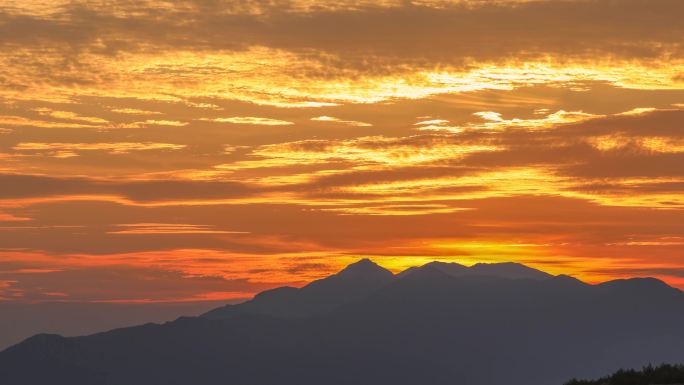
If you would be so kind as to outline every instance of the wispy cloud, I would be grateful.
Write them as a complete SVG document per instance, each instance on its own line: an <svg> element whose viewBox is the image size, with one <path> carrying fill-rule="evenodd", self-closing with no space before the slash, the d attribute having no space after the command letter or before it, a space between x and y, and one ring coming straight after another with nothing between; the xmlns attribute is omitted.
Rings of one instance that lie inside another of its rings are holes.
<svg viewBox="0 0 684 385"><path fill-rule="evenodd" d="M335 117L327 116L319 116L317 117L311 118L312 121L331 122L339 123L352 126L363 127L368 127L372 126L372 124L364 122L352 120L343 120Z"/></svg>
<svg viewBox="0 0 684 385"><path fill-rule="evenodd" d="M59 157L60 154L69 153L76 154L76 152L91 151L104 151L113 154L126 154L135 151L166 150L179 150L184 149L186 145L163 143L153 143L149 142L145 143L121 142L115 143L44 143L22 142L14 146L13 149L19 151L48 152L54 153Z"/></svg>
<svg viewBox="0 0 684 385"><path fill-rule="evenodd" d="M116 226L120 229L107 232L110 234L124 234L135 235L158 234L248 234L248 232L232 231L217 229L213 226L192 224L166 223L139 223L135 224L120 224Z"/></svg>
<svg viewBox="0 0 684 385"><path fill-rule="evenodd" d="M274 126L291 125L295 123L287 121L282 120L269 118L248 116L239 116L237 117L218 118L208 119L204 119L204 120L222 123L244 124L251 125L259 125Z"/></svg>
<svg viewBox="0 0 684 385"><path fill-rule="evenodd" d="M114 108L110 111L122 114L139 115L157 115L162 114L161 112L144 110L133 108Z"/></svg>

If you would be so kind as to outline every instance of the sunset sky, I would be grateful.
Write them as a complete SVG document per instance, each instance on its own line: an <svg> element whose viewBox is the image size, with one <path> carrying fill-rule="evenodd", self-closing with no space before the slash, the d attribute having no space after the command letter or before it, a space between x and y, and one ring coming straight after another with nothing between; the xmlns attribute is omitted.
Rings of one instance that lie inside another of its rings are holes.
<svg viewBox="0 0 684 385"><path fill-rule="evenodd" d="M434 260L464 263L514 261L557 274L568 274L593 283L622 277L654 276L684 290L684 0L442 0L320 1L298 0L0 0L0 301L144 303L240 299L274 286L297 285L325 276L365 256L394 271Z"/></svg>

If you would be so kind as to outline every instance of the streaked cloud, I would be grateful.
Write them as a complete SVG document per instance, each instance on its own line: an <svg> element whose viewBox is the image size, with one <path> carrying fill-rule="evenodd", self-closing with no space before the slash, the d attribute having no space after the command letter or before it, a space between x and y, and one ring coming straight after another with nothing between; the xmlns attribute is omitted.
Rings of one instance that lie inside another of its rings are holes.
<svg viewBox="0 0 684 385"><path fill-rule="evenodd" d="M150 111L133 108L115 108L110 111L123 114L140 115L157 115L162 113L160 112L154 111Z"/></svg>
<svg viewBox="0 0 684 385"><path fill-rule="evenodd" d="M187 122L183 122L172 120L159 120L151 119L143 122L141 123L144 125L150 125L169 126L173 126L180 127L188 125L188 123Z"/></svg>
<svg viewBox="0 0 684 385"><path fill-rule="evenodd" d="M52 110L48 108L38 108L34 110L41 115L48 116L59 119L78 121L94 124L105 124L110 123L106 120L98 117L82 116L76 113L69 111L58 111Z"/></svg>
<svg viewBox="0 0 684 385"><path fill-rule="evenodd" d="M310 119L313 121L330 122L334 122L352 126L363 127L368 127L372 126L372 124L364 122L357 121L351 120L343 120L335 117L327 116L319 116Z"/></svg>
<svg viewBox="0 0 684 385"><path fill-rule="evenodd" d="M64 122L53 121L39 120L18 116L0 116L0 124L8 126L26 126L46 128L101 128L103 125L88 123Z"/></svg>
<svg viewBox="0 0 684 385"><path fill-rule="evenodd" d="M164 143L133 143L129 142L109 143L38 143L22 142L14 146L13 149L19 151L30 151L39 152L46 151L60 153L66 151L74 152L89 151L104 151L113 154L125 154L134 151L165 150L179 150L187 147L183 145Z"/></svg>
<svg viewBox="0 0 684 385"><path fill-rule="evenodd" d="M661 153L680 153L684 152L684 138L675 138L652 136L654 137L631 137L618 134L613 135L593 137L589 139L589 143L593 146L602 151L608 151L625 150L625 151L642 149L643 151Z"/></svg>
<svg viewBox="0 0 684 385"><path fill-rule="evenodd" d="M428 126L448 124L449 122L448 120L440 119L433 119L429 120L424 120L414 123L414 125L419 126Z"/></svg>
<svg viewBox="0 0 684 385"><path fill-rule="evenodd" d="M260 117L242 116L244 117L235 117L221 118L207 119L214 122L223 123L243 124L252 125L259 125L274 126L291 125L295 123L287 121L275 119Z"/></svg>
<svg viewBox="0 0 684 385"><path fill-rule="evenodd" d="M30 218L22 217L18 217L14 215L2 212L0 212L0 222L19 222L28 221L32 220Z"/></svg>
<svg viewBox="0 0 684 385"><path fill-rule="evenodd" d="M118 230L110 231L109 234L130 234L134 235L157 234L248 234L245 232L221 230L205 225L185 224L171 223L167 224L161 223L139 223L135 224L117 224Z"/></svg>

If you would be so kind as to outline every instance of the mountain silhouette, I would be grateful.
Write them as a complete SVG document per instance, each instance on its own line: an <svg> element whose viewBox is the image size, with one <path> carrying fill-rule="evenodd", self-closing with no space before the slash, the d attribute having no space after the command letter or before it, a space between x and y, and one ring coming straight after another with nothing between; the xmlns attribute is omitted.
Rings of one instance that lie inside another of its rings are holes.
<svg viewBox="0 0 684 385"><path fill-rule="evenodd" d="M573 378L594 378L621 368L638 368L650 363L684 362L684 293L652 278L620 280L590 286L570 276L553 276L517 263L468 266L433 262L395 275L368 260L362 260L333 275L300 288L286 287L263 292L245 303L221 307L198 317L183 317L163 325L149 324L81 337L66 338L55 335L37 335L0 353L0 384L138 385L222 384L373 385L457 384L464 385L539 385L562 384Z"/></svg>
<svg viewBox="0 0 684 385"><path fill-rule="evenodd" d="M215 319L229 317L235 314L243 314L247 313L286 317L303 317L326 312L336 308L343 304L360 298L367 295L393 280L394 276L390 271L383 268L368 259L363 259L326 278L314 281L300 289L289 287L284 287L266 291L257 295L251 300L239 305L230 305L210 311L202 316Z"/></svg>
<svg viewBox="0 0 684 385"><path fill-rule="evenodd" d="M441 271L452 276L474 276L495 277L513 279L547 279L553 276L545 272L528 267L522 264L509 262L501 263L479 263L469 267L456 263L449 263L434 261L422 266L410 268L400 274L400 276L410 274L417 270L434 269Z"/></svg>

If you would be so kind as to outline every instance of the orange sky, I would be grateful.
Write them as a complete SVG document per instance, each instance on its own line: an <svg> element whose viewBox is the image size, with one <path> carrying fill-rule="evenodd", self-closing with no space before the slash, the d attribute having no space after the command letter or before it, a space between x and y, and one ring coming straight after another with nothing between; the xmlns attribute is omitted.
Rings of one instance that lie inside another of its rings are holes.
<svg viewBox="0 0 684 385"><path fill-rule="evenodd" d="M457 1L205 1L4 0L0 5L0 301L149 302L244 298L271 286L300 284L328 274L361 257L369 257L395 271L435 259L465 263L512 261L594 282L629 276L655 276L684 289L684 23L684 2L679 0Z"/></svg>

